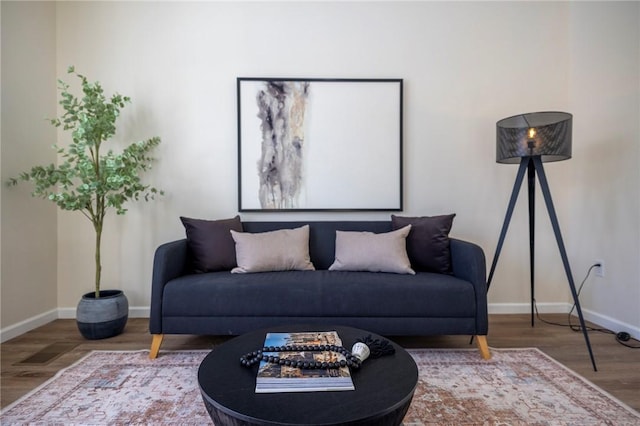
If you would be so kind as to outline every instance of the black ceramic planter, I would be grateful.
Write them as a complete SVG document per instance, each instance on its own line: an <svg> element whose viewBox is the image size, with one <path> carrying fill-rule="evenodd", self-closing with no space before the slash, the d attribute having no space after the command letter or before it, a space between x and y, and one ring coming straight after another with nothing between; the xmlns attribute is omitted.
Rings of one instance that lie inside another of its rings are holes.
<svg viewBox="0 0 640 426"><path fill-rule="evenodd" d="M128 301L122 290L101 290L99 298L95 298L95 292L86 293L79 302L76 313L76 319L78 328L83 337L90 340L101 339L115 336L122 333L126 324L128 317Z"/></svg>

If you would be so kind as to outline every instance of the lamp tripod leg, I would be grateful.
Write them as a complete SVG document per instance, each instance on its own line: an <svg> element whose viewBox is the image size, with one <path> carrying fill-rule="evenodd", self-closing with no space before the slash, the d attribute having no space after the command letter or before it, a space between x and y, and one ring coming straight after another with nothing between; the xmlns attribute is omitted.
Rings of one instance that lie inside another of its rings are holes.
<svg viewBox="0 0 640 426"><path fill-rule="evenodd" d="M519 193L529 161L528 159L522 158L516 177L505 217L497 246L488 277L487 284L487 292L491 284L497 264L502 248L510 222ZM474 336L472 336L469 344L473 343Z"/></svg>
<svg viewBox="0 0 640 426"><path fill-rule="evenodd" d="M594 371L598 371L596 365L589 338L585 324L579 300L562 237L556 213L554 207L542 162L541 157L533 157L533 161L540 183L542 192L547 208L561 256L563 264L569 283L573 299L578 313L580 325L582 330L585 342L587 346Z"/></svg>
<svg viewBox="0 0 640 426"><path fill-rule="evenodd" d="M529 162L529 158L524 158L523 156L518 170L507 210L500 235L497 247L495 252L487 282L487 291L490 286L493 277L506 235L514 209L518 196L527 168Z"/></svg>
<svg viewBox="0 0 640 426"><path fill-rule="evenodd" d="M535 167L533 161L529 160L528 163L528 202L529 224L529 243L530 265L530 297L531 319L531 327L534 327L534 322L535 280L535 228Z"/></svg>

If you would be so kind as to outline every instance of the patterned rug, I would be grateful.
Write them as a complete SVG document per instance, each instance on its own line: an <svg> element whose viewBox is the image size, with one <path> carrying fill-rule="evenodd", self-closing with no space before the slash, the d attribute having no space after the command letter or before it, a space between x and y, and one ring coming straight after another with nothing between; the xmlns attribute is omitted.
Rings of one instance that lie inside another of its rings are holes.
<svg viewBox="0 0 640 426"><path fill-rule="evenodd" d="M640 425L640 414L545 355L537 349L492 349L493 358L487 362L481 359L476 350L411 349L419 369L419 381L412 404L404 420L404 425L559 425ZM163 351L157 360L148 360L148 351L94 351L24 397L4 409L0 414L0 425L120 425L124 424L181 425L202 425L211 424L200 395L197 383L197 370L200 362L209 351Z"/></svg>

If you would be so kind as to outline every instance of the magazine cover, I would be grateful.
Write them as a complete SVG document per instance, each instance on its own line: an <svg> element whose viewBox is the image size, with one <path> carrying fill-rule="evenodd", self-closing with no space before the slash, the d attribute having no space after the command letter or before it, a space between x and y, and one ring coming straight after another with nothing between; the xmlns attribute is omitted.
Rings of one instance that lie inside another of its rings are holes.
<svg viewBox="0 0 640 426"><path fill-rule="evenodd" d="M355 390L348 367L336 369L303 369L260 361L256 382L256 393L299 392ZM324 345L333 345L342 346L342 342L336 331L322 332L270 333L266 335L264 346L307 345L311 346ZM265 354L278 356L282 359L302 361L338 362L345 359L343 355L335 352L325 351L305 351L303 352L271 352Z"/></svg>

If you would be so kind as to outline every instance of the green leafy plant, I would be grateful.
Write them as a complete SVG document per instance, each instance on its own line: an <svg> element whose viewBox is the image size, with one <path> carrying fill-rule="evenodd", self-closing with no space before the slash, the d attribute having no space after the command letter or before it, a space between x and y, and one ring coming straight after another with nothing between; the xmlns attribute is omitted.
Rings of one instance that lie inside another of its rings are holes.
<svg viewBox="0 0 640 426"><path fill-rule="evenodd" d="M101 240L105 216L109 210L114 210L119 216L126 212L124 205L127 201L143 199L148 201L163 192L141 182L140 174L150 168L153 158L149 157L149 152L160 143L160 138L156 137L130 144L120 154L110 150L102 152L103 146L116 132L116 121L122 109L131 99L116 93L108 98L99 82L89 82L86 77L77 73L72 66L67 71L81 80L82 98L77 97L69 92L70 86L62 80L57 80L61 98L59 103L65 111L61 117L48 120L55 126L71 132L72 141L65 147L54 146L60 158L59 165L35 166L30 171L21 173L18 178L11 178L7 184L16 185L20 181L31 181L35 187L31 195L52 201L62 210L79 211L91 221L95 231L95 297L99 299L101 278Z"/></svg>

